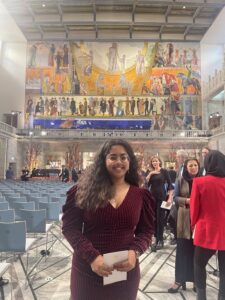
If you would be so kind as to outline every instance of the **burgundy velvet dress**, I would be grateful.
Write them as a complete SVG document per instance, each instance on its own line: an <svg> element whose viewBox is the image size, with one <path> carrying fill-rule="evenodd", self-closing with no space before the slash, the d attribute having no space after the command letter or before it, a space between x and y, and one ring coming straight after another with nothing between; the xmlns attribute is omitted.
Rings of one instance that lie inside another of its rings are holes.
<svg viewBox="0 0 225 300"><path fill-rule="evenodd" d="M98 255L116 251L129 250L136 250L142 253L149 247L154 230L154 208L155 204L150 192L148 190L139 188L131 185L122 203L118 208L115 208L109 203L106 207L97 209L95 212L83 210L75 206L75 199L76 187L74 187L68 192L67 201L63 208L63 215L62 219L63 225L62 230L65 237L74 249L71 276L71 300L134 300L136 299L140 278L140 272L138 260L135 268L127 273L127 280L103 286L103 277L99 276L91 270L90 264Z"/></svg>

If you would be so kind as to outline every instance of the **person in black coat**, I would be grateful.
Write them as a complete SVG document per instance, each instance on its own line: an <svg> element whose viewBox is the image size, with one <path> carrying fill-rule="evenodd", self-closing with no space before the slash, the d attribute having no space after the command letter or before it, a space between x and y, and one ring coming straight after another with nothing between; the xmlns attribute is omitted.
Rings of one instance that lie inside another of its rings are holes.
<svg viewBox="0 0 225 300"><path fill-rule="evenodd" d="M78 179L78 175L75 168L73 168L72 171L72 179L74 182L75 183L76 183Z"/></svg>
<svg viewBox="0 0 225 300"><path fill-rule="evenodd" d="M64 164L62 167L62 170L60 174L59 173L59 177L61 177L62 182L68 182L69 180L69 171L65 166Z"/></svg>

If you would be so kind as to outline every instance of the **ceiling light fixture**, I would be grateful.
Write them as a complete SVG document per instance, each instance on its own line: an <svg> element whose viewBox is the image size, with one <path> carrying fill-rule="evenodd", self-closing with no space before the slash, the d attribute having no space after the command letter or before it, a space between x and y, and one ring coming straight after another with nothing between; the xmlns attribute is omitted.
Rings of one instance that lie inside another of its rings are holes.
<svg viewBox="0 0 225 300"><path fill-rule="evenodd" d="M42 7L46 7L46 4L44 3L43 2Z"/></svg>
<svg viewBox="0 0 225 300"><path fill-rule="evenodd" d="M183 6L183 9L186 9L186 6Z"/></svg>

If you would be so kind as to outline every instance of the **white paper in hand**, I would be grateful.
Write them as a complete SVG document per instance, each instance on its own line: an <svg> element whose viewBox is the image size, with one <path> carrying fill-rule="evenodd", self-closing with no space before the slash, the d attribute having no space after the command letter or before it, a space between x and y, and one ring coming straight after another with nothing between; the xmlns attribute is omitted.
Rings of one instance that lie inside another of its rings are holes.
<svg viewBox="0 0 225 300"><path fill-rule="evenodd" d="M118 263L124 261L128 259L128 252L126 249L125 251L121 251L109 253L107 253L103 255L104 263L108 265L108 266L112 266L116 263ZM115 282L127 280L127 272L123 272L115 270L113 270L112 274L107 277L103 277L103 285L105 285L110 284Z"/></svg>
<svg viewBox="0 0 225 300"><path fill-rule="evenodd" d="M163 201L161 205L161 208L169 210L171 209L173 203L172 202L168 205L169 204L165 201Z"/></svg>

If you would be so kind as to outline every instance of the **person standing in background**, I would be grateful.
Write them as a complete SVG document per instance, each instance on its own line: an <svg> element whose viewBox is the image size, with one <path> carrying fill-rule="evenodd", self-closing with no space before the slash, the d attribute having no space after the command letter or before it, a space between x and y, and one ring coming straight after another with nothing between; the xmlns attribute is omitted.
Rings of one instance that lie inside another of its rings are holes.
<svg viewBox="0 0 225 300"><path fill-rule="evenodd" d="M64 164L62 167L62 170L60 174L59 173L59 177L61 177L62 182L68 182L69 180L69 171L65 166Z"/></svg>
<svg viewBox="0 0 225 300"><path fill-rule="evenodd" d="M173 192L173 188L172 183L167 170L162 167L162 160L156 155L151 157L150 164L152 171L147 175L146 179L148 183L148 187L156 201L156 212L155 210L156 218L156 243L152 246L152 250L154 251L162 249L164 245L163 239L163 235L165 222L165 209L162 209L161 206L163 201L166 201L167 193L169 194L167 202L172 203Z"/></svg>
<svg viewBox="0 0 225 300"><path fill-rule="evenodd" d="M175 204L178 208L177 221L177 247L176 251L175 272L175 281L173 285L168 290L169 293L177 293L181 287L185 290L186 288L186 282L194 282L194 272L193 268L194 252L194 248L191 229L190 224L190 197L192 188L193 180L195 177L199 176L199 172L200 168L198 160L195 158L188 158L184 163L183 171L183 175L176 180L174 194L174 198Z"/></svg>
<svg viewBox="0 0 225 300"><path fill-rule="evenodd" d="M200 169L200 174L201 176L205 176L206 174L206 172L204 166L204 160L206 156L210 151L210 148L206 146L204 146L201 151L203 163L203 165Z"/></svg>
<svg viewBox="0 0 225 300"><path fill-rule="evenodd" d="M72 179L74 182L75 183L76 183L78 179L78 175L76 171L75 166L72 170L71 175Z"/></svg>
<svg viewBox="0 0 225 300"><path fill-rule="evenodd" d="M137 161L132 148L125 140L112 140L105 142L96 156L93 164L83 172L77 183L67 194L67 199L66 203L63 207L62 228L62 232L74 250L71 277L71 300L91 299L94 300L136 300L137 293L140 279L140 273L138 256L147 250L151 242L151 238L154 231L154 200L148 190L138 187L139 179ZM127 259L110 266L104 262L103 254L127 250ZM113 270L127 273L127 280L116 282L106 285L103 284L103 278L112 274Z"/></svg>
<svg viewBox="0 0 225 300"><path fill-rule="evenodd" d="M206 176L194 179L190 201L190 207L191 225L194 231L194 243L195 247L194 260L194 268L195 282L197 289L197 300L206 300L206 266L210 258L218 251L218 257L220 277L218 300L225 300L225 229L224 231L225 223L225 155L219 151L215 150L211 150L205 157L204 162L204 167L206 172Z"/></svg>
<svg viewBox="0 0 225 300"><path fill-rule="evenodd" d="M181 177L183 173L184 161L188 158L188 154L185 150L181 149L179 150L178 150L176 154L177 170L177 179L180 175Z"/></svg>
<svg viewBox="0 0 225 300"><path fill-rule="evenodd" d="M6 176L5 174L7 181L8 179L11 180L9 179L14 179L14 173L11 166L10 165L6 171Z"/></svg>

